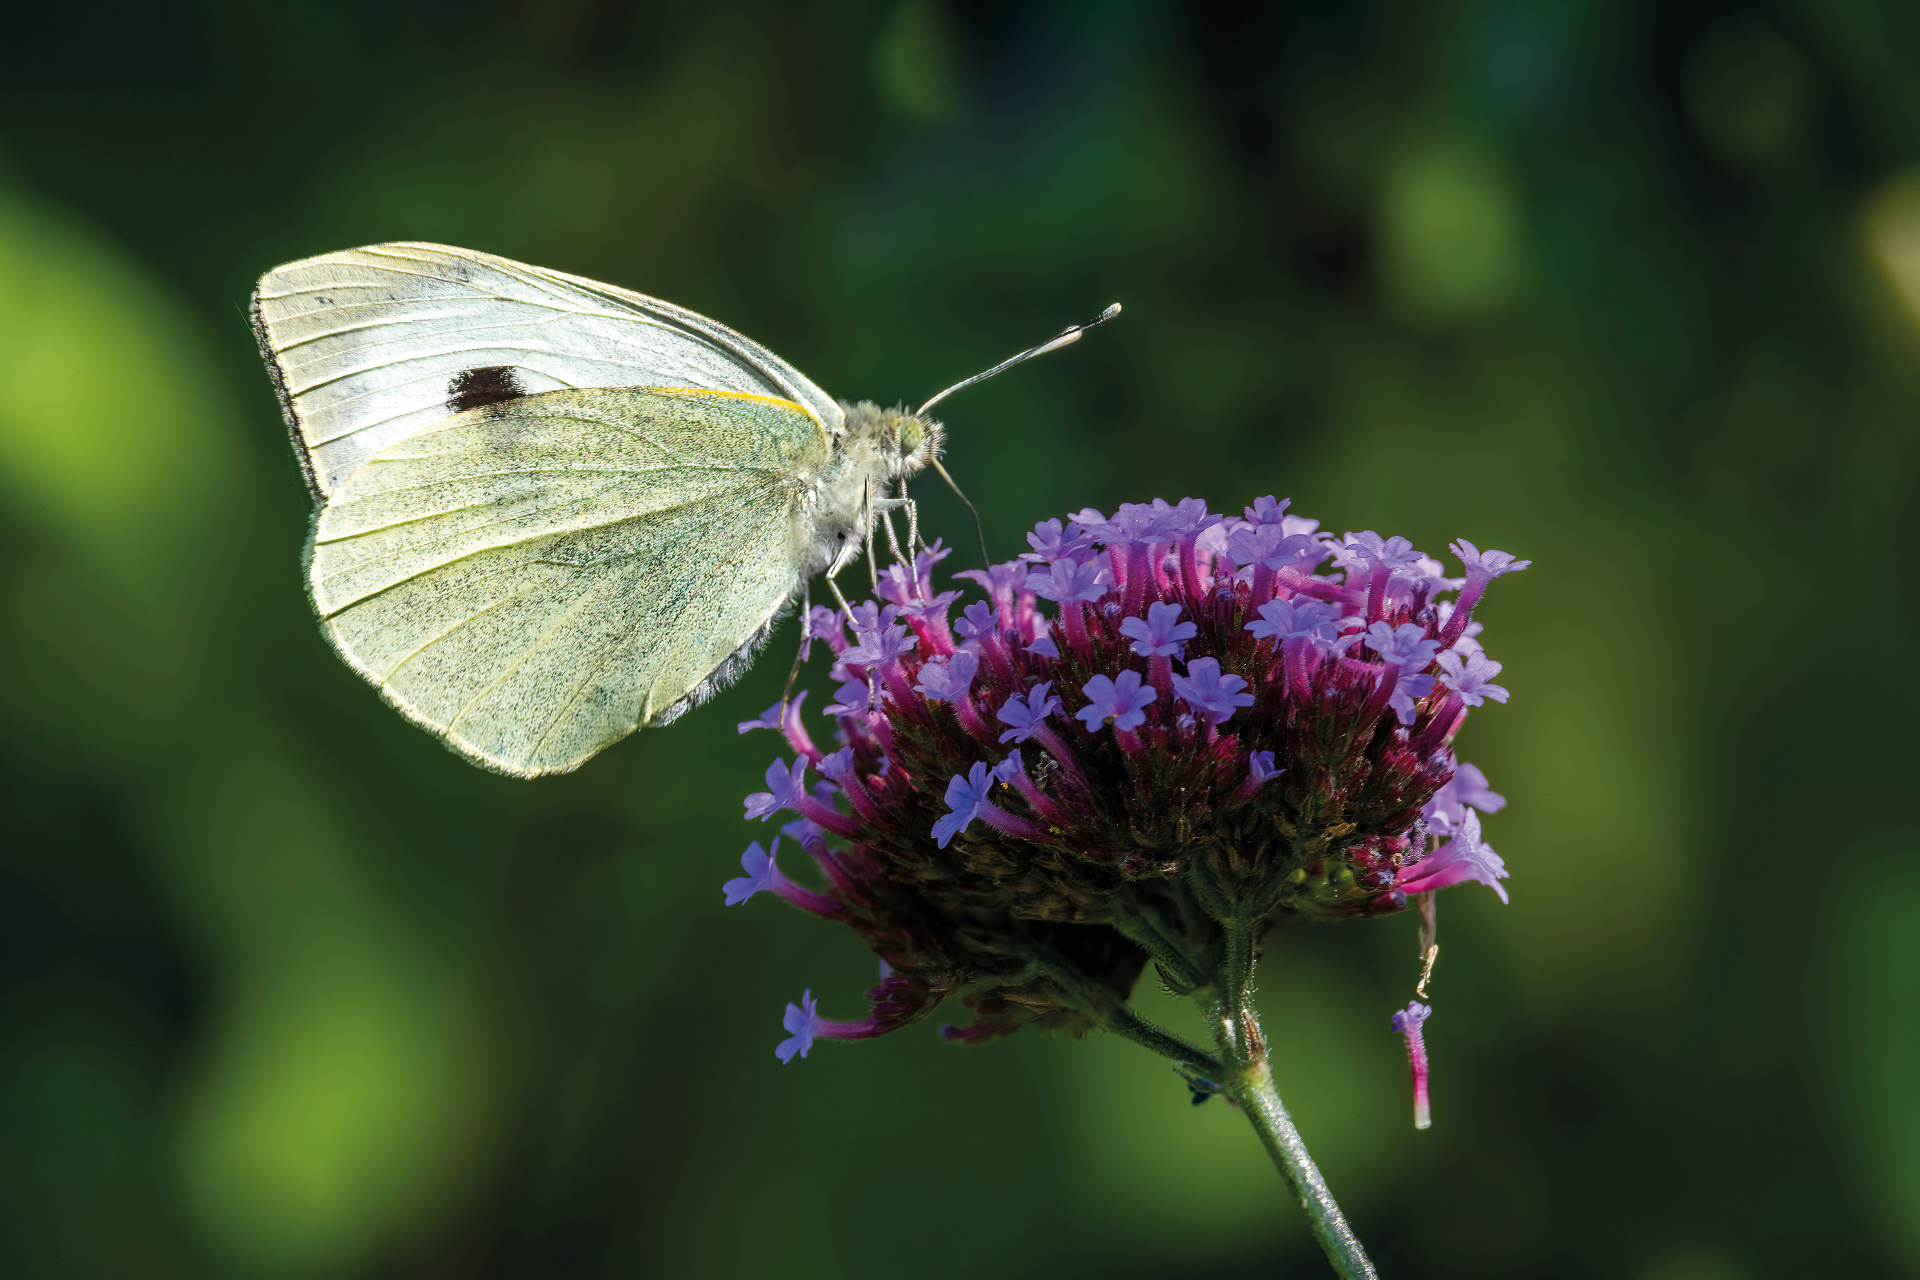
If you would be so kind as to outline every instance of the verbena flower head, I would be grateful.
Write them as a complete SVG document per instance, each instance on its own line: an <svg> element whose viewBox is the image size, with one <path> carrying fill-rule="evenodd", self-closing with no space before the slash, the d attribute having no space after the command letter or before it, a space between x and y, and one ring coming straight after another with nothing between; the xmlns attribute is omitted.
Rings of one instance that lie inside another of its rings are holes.
<svg viewBox="0 0 1920 1280"><path fill-rule="evenodd" d="M1410 896L1477 879L1505 897L1505 864L1484 842L1479 816L1502 806L1479 770L1456 761L1451 744L1470 708L1505 699L1471 616L1490 581L1527 563L1456 542L1464 576L1455 580L1403 538L1368 531L1335 538L1266 497L1237 517L1209 513L1198 500L1124 505L1110 517L1093 508L1036 526L1020 559L954 575L978 591L936 590L939 544L887 572L876 598L842 615L816 608L805 631L831 648L833 752L814 746L796 702L740 726L779 731L789 748L746 802L747 818L798 815L786 829L820 870L821 889L801 889L753 846L727 900L744 901L763 889L853 927L885 966L864 1021L822 1020L810 1000L789 1008L782 1059L805 1055L816 1037L862 1039L914 1022L951 997L972 1009L972 1021L945 1034L971 1043L1032 1023L1081 1030L1126 996L1150 958L1174 987L1196 987L1218 967L1224 923L1375 916L1405 910Z"/></svg>

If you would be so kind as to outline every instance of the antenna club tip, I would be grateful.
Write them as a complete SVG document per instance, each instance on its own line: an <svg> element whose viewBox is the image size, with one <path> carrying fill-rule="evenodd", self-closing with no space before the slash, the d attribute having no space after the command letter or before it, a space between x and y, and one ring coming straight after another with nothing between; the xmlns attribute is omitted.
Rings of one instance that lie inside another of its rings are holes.
<svg viewBox="0 0 1920 1280"><path fill-rule="evenodd" d="M1123 309L1119 302L1115 302L1111 304L1100 313L1098 320L1103 321L1120 315Z"/></svg>

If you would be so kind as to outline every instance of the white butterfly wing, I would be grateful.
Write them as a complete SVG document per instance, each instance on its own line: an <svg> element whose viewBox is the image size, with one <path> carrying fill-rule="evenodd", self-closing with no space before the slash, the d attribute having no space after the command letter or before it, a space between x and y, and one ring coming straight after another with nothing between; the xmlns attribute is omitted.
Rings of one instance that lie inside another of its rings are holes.
<svg viewBox="0 0 1920 1280"><path fill-rule="evenodd" d="M455 412L526 394L565 388L674 387L755 394L795 402L837 437L845 414L832 398L772 352L724 325L669 303L604 284L470 250L403 241L332 253L283 265L261 277L254 301L254 323L310 482L323 499L369 458Z"/></svg>
<svg viewBox="0 0 1920 1280"><path fill-rule="evenodd" d="M345 479L319 514L308 567L314 603L340 653L399 709L484 765L522 777L566 771L640 726L664 723L729 681L748 660L807 572L812 482L833 452L823 426L792 402L708 392L605 389L545 393L455 415L385 450Z"/></svg>

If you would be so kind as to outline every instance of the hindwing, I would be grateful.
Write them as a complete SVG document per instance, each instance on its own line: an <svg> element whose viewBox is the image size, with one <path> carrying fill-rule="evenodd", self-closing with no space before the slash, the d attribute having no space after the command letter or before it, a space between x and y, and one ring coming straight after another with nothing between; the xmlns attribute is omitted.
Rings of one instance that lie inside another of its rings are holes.
<svg viewBox="0 0 1920 1280"><path fill-rule="evenodd" d="M833 450L824 426L798 403L766 397L662 388L550 391L462 412L390 445L336 485L317 519L309 562L310 590L327 632L344 657L398 708L480 763L521 777L564 771L641 726L662 723L724 683L799 589L807 557L810 496Z"/></svg>

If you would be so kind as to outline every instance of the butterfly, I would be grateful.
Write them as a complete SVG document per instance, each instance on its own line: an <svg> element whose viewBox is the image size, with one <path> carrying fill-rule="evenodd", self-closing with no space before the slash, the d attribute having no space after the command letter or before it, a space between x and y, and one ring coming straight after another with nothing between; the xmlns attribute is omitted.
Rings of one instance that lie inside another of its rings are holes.
<svg viewBox="0 0 1920 1280"><path fill-rule="evenodd" d="M940 393L917 410L837 401L764 346L709 318L636 292L470 250L409 241L368 246L291 262L263 275L252 300L252 324L316 505L306 559L309 594L324 631L343 659L401 712L478 765L523 778L570 771L637 728L667 724L738 677L815 574L834 576L870 544L877 520L903 503L906 479L939 462L944 430L926 411L950 393L1073 340L1119 307Z"/></svg>

